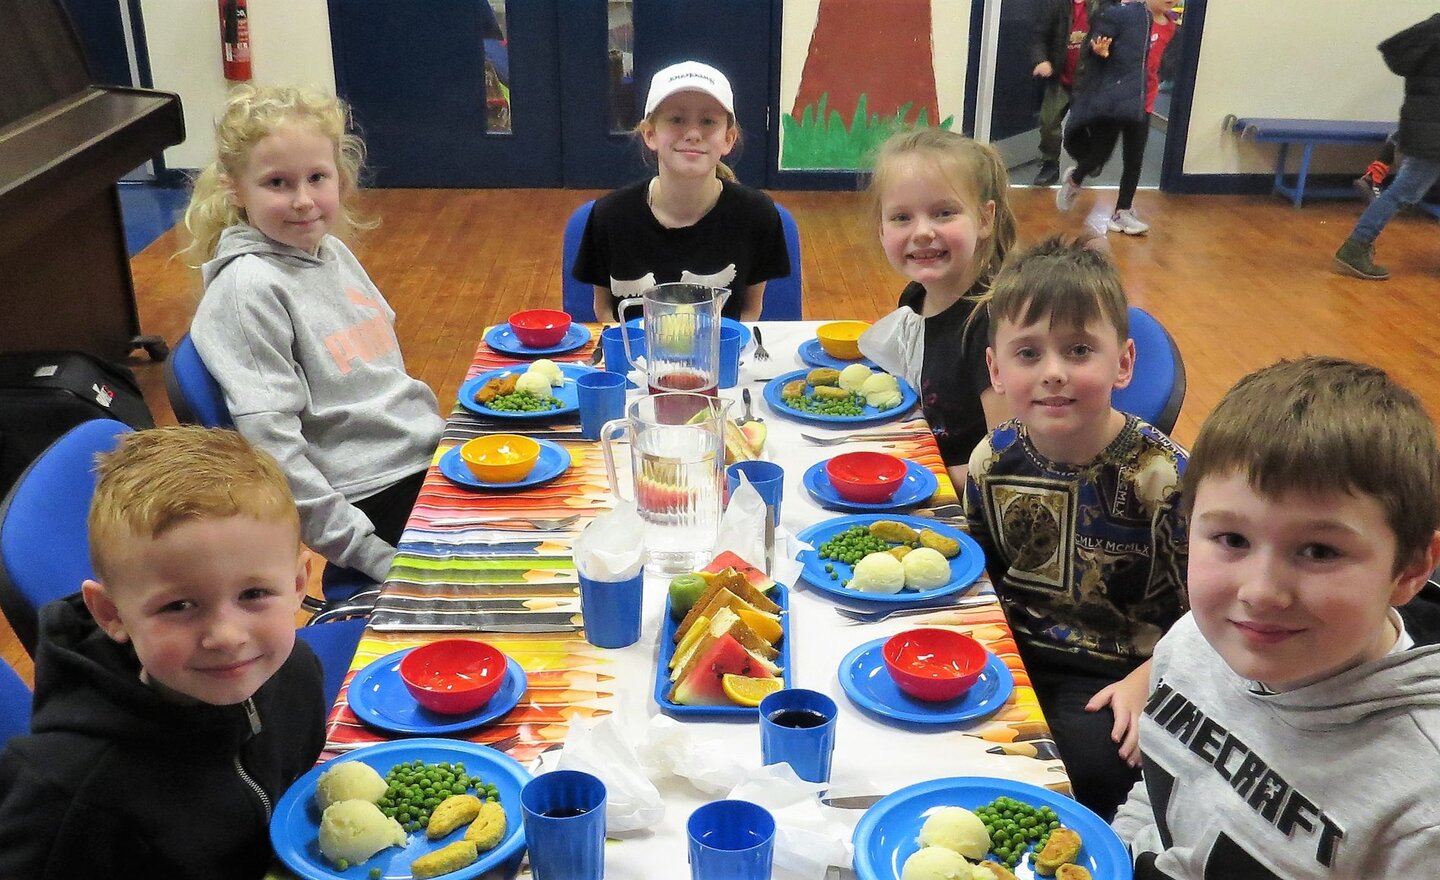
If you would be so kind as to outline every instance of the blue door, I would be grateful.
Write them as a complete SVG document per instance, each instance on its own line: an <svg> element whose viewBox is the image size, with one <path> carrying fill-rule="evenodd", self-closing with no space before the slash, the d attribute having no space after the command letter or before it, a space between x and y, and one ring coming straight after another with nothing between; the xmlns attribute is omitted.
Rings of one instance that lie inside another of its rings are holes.
<svg viewBox="0 0 1440 880"><path fill-rule="evenodd" d="M328 0L338 94L348 100L366 144L374 185L397 187L555 187L561 185L560 96L556 0L511 0L493 5L487 0L429 0L423 3L392 0Z"/></svg>
<svg viewBox="0 0 1440 880"><path fill-rule="evenodd" d="M428 0L424 3L389 0L329 0L337 89L350 103L367 144L374 183L381 186L614 188L646 175L639 143L630 132L639 116L650 77L663 66L685 58L707 61L731 78L743 140L730 162L743 183L765 186L772 140L767 125L772 80L773 4L780 0Z"/></svg>

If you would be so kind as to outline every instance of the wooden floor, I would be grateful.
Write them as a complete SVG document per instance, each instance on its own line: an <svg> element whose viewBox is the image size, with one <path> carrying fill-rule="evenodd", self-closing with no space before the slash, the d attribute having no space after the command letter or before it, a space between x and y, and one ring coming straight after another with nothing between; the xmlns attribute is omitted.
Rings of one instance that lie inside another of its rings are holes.
<svg viewBox="0 0 1440 880"><path fill-rule="evenodd" d="M1108 236L1133 304L1144 307L1169 328L1184 355L1189 381L1187 398L1174 435L1183 445L1193 441L1200 423L1226 389L1244 373L1282 357L1325 352L1381 365L1420 394L1433 415L1440 415L1440 323L1428 316L1440 293L1440 237L1434 220L1416 213L1399 216L1381 237L1378 257L1394 274L1388 283L1367 282L1330 273L1331 257L1360 212L1357 202L1315 202L1297 210L1274 197L1177 196L1142 191L1135 206L1153 230L1145 237ZM576 190L380 190L366 194L366 207L384 222L357 245L356 253L398 314L398 332L410 371L431 385L443 401L452 400L483 330L523 307L560 305L561 231L572 209L600 193ZM794 214L801 230L806 318L874 318L892 309L903 281L888 267L878 245L875 218L866 215L858 193L775 193ZM181 245L174 229L132 260L142 328L173 342L187 329L198 296L198 276L170 257ZM1103 230L1114 191L1085 192L1070 215L1056 214L1052 190L1015 189L1011 193L1023 244L1055 232ZM133 367L159 423L172 423L160 365L136 363ZM0 620L0 651L28 676L30 663Z"/></svg>

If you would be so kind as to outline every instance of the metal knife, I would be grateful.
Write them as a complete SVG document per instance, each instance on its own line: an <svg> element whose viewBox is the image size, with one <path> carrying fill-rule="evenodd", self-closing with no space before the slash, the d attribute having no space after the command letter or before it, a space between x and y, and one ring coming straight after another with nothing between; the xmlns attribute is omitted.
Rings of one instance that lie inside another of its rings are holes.
<svg viewBox="0 0 1440 880"><path fill-rule="evenodd" d="M820 802L824 805L842 809L867 809L881 800L886 795L876 794L865 795L834 797L821 797Z"/></svg>
<svg viewBox="0 0 1440 880"><path fill-rule="evenodd" d="M767 575L772 575L773 569L775 546L775 511L772 505L766 504L764 508L764 550L765 554L764 569Z"/></svg>

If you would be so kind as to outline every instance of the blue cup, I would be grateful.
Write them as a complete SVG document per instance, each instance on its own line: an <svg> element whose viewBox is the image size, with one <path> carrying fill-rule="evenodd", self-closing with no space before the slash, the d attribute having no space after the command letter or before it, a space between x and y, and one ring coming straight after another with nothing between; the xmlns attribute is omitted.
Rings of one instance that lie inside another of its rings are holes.
<svg viewBox="0 0 1440 880"><path fill-rule="evenodd" d="M626 377L621 373L601 371L586 372L577 378L577 394L580 413L582 437L589 440L598 440L601 429L606 422L624 417Z"/></svg>
<svg viewBox="0 0 1440 880"><path fill-rule="evenodd" d="M570 770L556 770L534 778L523 787L521 792L524 832L533 880L602 880L604 873L604 859L606 792L603 782L591 774Z"/></svg>
<svg viewBox="0 0 1440 880"><path fill-rule="evenodd" d="M629 337L631 352L636 357L644 355L646 351L644 332L642 328L619 325L604 328L601 334L604 371L626 375L632 368L626 358L623 340L625 336Z"/></svg>
<svg viewBox="0 0 1440 880"><path fill-rule="evenodd" d="M719 800L696 808L687 821L688 849L692 880L768 880L771 876L776 825L772 815L765 809L751 802L740 800Z"/></svg>
<svg viewBox="0 0 1440 880"><path fill-rule="evenodd" d="M740 329L734 326L722 325L719 336L719 369L718 384L720 388L732 388L738 384L739 362L742 343Z"/></svg>
<svg viewBox="0 0 1440 880"><path fill-rule="evenodd" d="M793 688L774 692L763 699L759 705L762 761L765 765L788 763L802 780L821 783L828 782L835 736L837 705L830 697L813 690Z"/></svg>
<svg viewBox="0 0 1440 880"><path fill-rule="evenodd" d="M636 642L640 636L643 586L643 571L624 581L597 581L578 574L585 635L588 642L598 647L609 648L625 647Z"/></svg>
<svg viewBox="0 0 1440 880"><path fill-rule="evenodd" d="M748 480L755 488L764 502L772 508L774 524L778 525L780 521L781 503L783 498L784 470L780 465L768 461L753 460L734 463L726 468L727 488L727 500L739 486L739 474L743 472Z"/></svg>

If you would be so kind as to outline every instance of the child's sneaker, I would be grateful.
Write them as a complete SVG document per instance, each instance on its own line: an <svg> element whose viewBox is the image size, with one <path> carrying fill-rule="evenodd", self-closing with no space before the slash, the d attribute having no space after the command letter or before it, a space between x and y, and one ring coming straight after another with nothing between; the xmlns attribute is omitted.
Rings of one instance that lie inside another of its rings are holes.
<svg viewBox="0 0 1440 880"><path fill-rule="evenodd" d="M1388 269L1373 262L1373 243L1365 243L1353 237L1345 241L1335 255L1333 266L1336 272L1368 280L1386 280L1390 277Z"/></svg>
<svg viewBox="0 0 1440 880"><path fill-rule="evenodd" d="M1375 201L1381 193L1381 187L1373 181L1367 175L1363 175L1353 181L1352 186L1360 195L1367 206Z"/></svg>
<svg viewBox="0 0 1440 880"><path fill-rule="evenodd" d="M1132 209L1118 210L1110 218L1106 228L1113 232L1122 232L1128 235L1143 235L1149 231L1150 226L1139 219Z"/></svg>
<svg viewBox="0 0 1440 880"><path fill-rule="evenodd" d="M1055 201L1057 209L1063 212L1071 210L1082 188L1081 184L1074 182L1073 177L1075 166L1071 166L1065 170L1056 193Z"/></svg>

